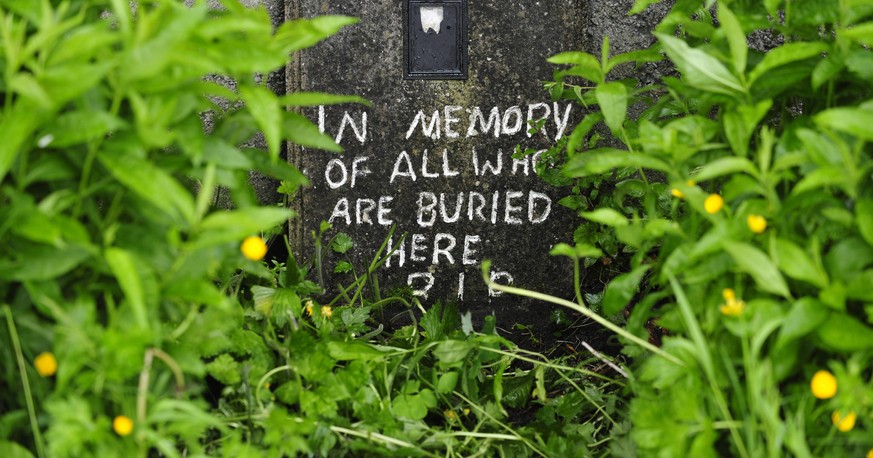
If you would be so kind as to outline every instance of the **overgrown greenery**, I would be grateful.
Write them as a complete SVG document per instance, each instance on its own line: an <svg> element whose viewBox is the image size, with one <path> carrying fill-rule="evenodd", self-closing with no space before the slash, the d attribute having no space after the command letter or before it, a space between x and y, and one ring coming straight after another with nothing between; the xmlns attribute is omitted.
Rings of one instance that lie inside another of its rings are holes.
<svg viewBox="0 0 873 458"><path fill-rule="evenodd" d="M630 392L630 435L640 456L864 456L873 446L873 294L873 52L873 4L864 0L742 1L677 1L655 31L657 42L652 48L612 56L608 39L604 39L600 57L582 52L564 52L549 59L559 66L547 87L555 97L575 101L591 109L567 139L549 152L550 163L541 164L542 175L554 184L572 186L572 194L561 202L585 219L575 233L575 246L559 246L554 253L572 257L583 266L602 255L629 261L630 271L611 280L603 295L602 314L624 322L624 336L651 339L652 322L665 334L662 348L652 349L626 338L625 353L636 358ZM663 52L675 67L677 74L645 88L636 79L610 79L617 68L661 60ZM747 44L751 35L767 43L766 49L752 49ZM638 0L632 12L640 12L656 1ZM577 308L589 313L579 293ZM811 385L814 372L825 374Z"/></svg>
<svg viewBox="0 0 873 458"><path fill-rule="evenodd" d="M283 140L329 151L341 150L306 119L285 107L364 101L359 98L302 92L278 97L259 83L262 75L284 66L290 54L320 41L355 20L341 16L287 22L274 31L264 9L246 9L236 0L222 0L223 10L211 10L203 0L189 7L176 0L118 0L0 0L0 90L3 94L0 140L0 307L5 325L0 328L0 457L159 456L490 456L581 456L605 450L610 431L621 424L620 401L612 393L624 383L590 371L578 356L555 361L521 349L497 335L493 319L478 329L451 304L424 307L401 294L382 296L374 274L390 248L383 246L370 266L331 265L355 278L335 299L321 301L321 255L299 263L294 257L268 266L259 261L266 250L262 239L292 215L287 209L258 206L248 181L250 170L283 180L282 190L293 191L307 180L279 157ZM407 307L408 324L390 332L372 316L390 302ZM313 234L317 250L349 251L353 243L346 235L323 243L321 234ZM212 208L218 186L229 190L235 210ZM259 132L263 134L266 150L239 147ZM226 87L214 81L236 81Z"/></svg>

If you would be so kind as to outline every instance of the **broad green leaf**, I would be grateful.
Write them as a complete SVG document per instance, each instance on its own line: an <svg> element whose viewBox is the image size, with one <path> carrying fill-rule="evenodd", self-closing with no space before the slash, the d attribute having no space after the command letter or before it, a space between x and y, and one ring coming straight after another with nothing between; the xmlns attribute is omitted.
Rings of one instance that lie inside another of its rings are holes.
<svg viewBox="0 0 873 458"><path fill-rule="evenodd" d="M438 393L447 394L452 392L455 388L459 377L458 373L454 371L450 371L441 375L438 380L436 390Z"/></svg>
<svg viewBox="0 0 873 458"><path fill-rule="evenodd" d="M807 59L818 57L830 48L827 44L820 42L792 42L773 49L768 52L758 65L750 72L749 77L750 84L754 84L758 79L765 75L770 71L780 66Z"/></svg>
<svg viewBox="0 0 873 458"><path fill-rule="evenodd" d="M724 244L725 249L734 261L740 271L747 273L753 278L758 286L761 290L782 296L786 298L790 298L791 294L784 279L775 265L767 255L755 247L745 243L730 241L725 241Z"/></svg>
<svg viewBox="0 0 873 458"><path fill-rule="evenodd" d="M753 106L747 105L741 105L735 109L725 112L723 119L725 133L732 148L738 155L743 157L748 156L749 142L758 125L770 109L773 102L769 99L765 99Z"/></svg>
<svg viewBox="0 0 873 458"><path fill-rule="evenodd" d="M869 303L873 303L873 288L870 287L873 285L873 270L865 270L854 277L849 283L846 289L846 294L848 298Z"/></svg>
<svg viewBox="0 0 873 458"><path fill-rule="evenodd" d="M613 227L619 227L626 226L630 224L627 218L616 210L609 208L600 208L590 212L585 212L581 213L581 216L591 221Z"/></svg>
<svg viewBox="0 0 873 458"><path fill-rule="evenodd" d="M273 161L265 151L258 149L245 148L240 150L252 165L251 170L257 170L265 175L276 179L281 180L290 185L297 186L305 186L309 184L307 177L296 168L290 164L284 161Z"/></svg>
<svg viewBox="0 0 873 458"><path fill-rule="evenodd" d="M664 47L665 52L676 65L682 74L686 83L693 87L706 91L730 95L738 93L744 93L745 89L737 78L716 58L702 50L692 48L684 41L666 34L656 33L657 37Z"/></svg>
<svg viewBox="0 0 873 458"><path fill-rule="evenodd" d="M873 82L873 54L872 56L868 49L852 52L845 60L846 67L854 74L861 79L866 80L868 83Z"/></svg>
<svg viewBox="0 0 873 458"><path fill-rule="evenodd" d="M660 3L663 0L636 0L634 4L628 14L632 15L640 13L644 11L651 5Z"/></svg>
<svg viewBox="0 0 873 458"><path fill-rule="evenodd" d="M650 269L651 265L642 265L633 269L631 272L617 276L607 285L602 304L604 315L613 315L619 313L629 302L639 290L639 285L643 277Z"/></svg>
<svg viewBox="0 0 873 458"><path fill-rule="evenodd" d="M289 140L302 146L315 148L333 152L342 152L343 148L336 144L334 140L320 131L312 122L303 116L293 112L285 112L284 118L282 134Z"/></svg>
<svg viewBox="0 0 873 458"><path fill-rule="evenodd" d="M737 74L743 74L746 68L748 51L748 47L745 34L739 21L735 15L731 12L724 2L718 2L718 18L721 28L725 33L728 43L732 59L733 68Z"/></svg>
<svg viewBox="0 0 873 458"><path fill-rule="evenodd" d="M620 54L613 57L609 60L605 70L608 74L615 66L633 62L639 63L652 62L660 62L664 58L657 50L649 48L651 49L638 50Z"/></svg>
<svg viewBox="0 0 873 458"><path fill-rule="evenodd" d="M603 252L599 249L589 244L581 244L577 243L575 246L571 246L565 243L558 243L550 251L550 255L555 256L565 256L576 259L589 258L599 258L603 256Z"/></svg>
<svg viewBox="0 0 873 458"><path fill-rule="evenodd" d="M777 14L778 8L781 4L783 0L763 0L763 3L767 11L771 16L775 17Z"/></svg>
<svg viewBox="0 0 873 458"><path fill-rule="evenodd" d="M371 106L370 102L363 98L358 96L343 95L339 95L327 93L315 92L296 92L291 94L288 94L279 98L280 103L285 106L294 107L329 105L351 103L356 103Z"/></svg>
<svg viewBox="0 0 873 458"><path fill-rule="evenodd" d="M336 341L331 341L327 343L328 354L334 359L342 361L359 360L372 360L384 357L386 353L373 346L363 342L355 341L342 342Z"/></svg>
<svg viewBox="0 0 873 458"><path fill-rule="evenodd" d="M858 230L867 243L873 246L873 199L859 199L856 203L855 207Z"/></svg>
<svg viewBox="0 0 873 458"><path fill-rule="evenodd" d="M18 444L14 442L0 441L0 456L7 458L33 458L34 456L29 450Z"/></svg>
<svg viewBox="0 0 873 458"><path fill-rule="evenodd" d="M133 314L138 326L145 331L150 329L146 302L145 287L139 273L143 266L135 260L134 256L121 248L111 247L106 250L105 255L106 261L117 280L127 300L127 304L131 307Z"/></svg>
<svg viewBox="0 0 873 458"><path fill-rule="evenodd" d="M558 75L567 75L571 74L579 76L595 83L600 83L604 81L604 76L602 70L601 64L597 58L590 54L580 51L566 51L553 56L547 59L549 63L556 64L573 64L573 68L558 73Z"/></svg>
<svg viewBox="0 0 873 458"><path fill-rule="evenodd" d="M618 168L628 167L650 169L669 173L674 169L664 161L646 154L634 153L622 150L607 148L588 151L571 158L565 166L562 172L569 177L582 177L606 173Z"/></svg>
<svg viewBox="0 0 873 458"><path fill-rule="evenodd" d="M30 103L23 101L18 101L0 121L0 140L0 183L13 164L20 151L39 124L42 115L36 107Z"/></svg>
<svg viewBox="0 0 873 458"><path fill-rule="evenodd" d="M189 191L164 170L158 167L151 162L132 154L126 154L122 151L103 149L98 154L99 161L116 179L140 197L166 213L170 215L176 216L185 221L191 221L194 214L194 201Z"/></svg>
<svg viewBox="0 0 873 458"><path fill-rule="evenodd" d="M220 355L206 365L206 369L211 376L223 384L233 386L241 383L241 377L239 365L235 359L230 355L225 353Z"/></svg>
<svg viewBox="0 0 873 458"><path fill-rule="evenodd" d="M804 297L793 304L788 314L784 319L781 330L777 339L775 346L777 350L790 343L810 333L819 327L827 318L829 314L829 310L826 305L815 299L808 297Z"/></svg>
<svg viewBox="0 0 873 458"><path fill-rule="evenodd" d="M336 33L343 27L357 23L358 19L353 17L325 15L309 19L298 19L284 22L276 32L273 41L274 46L283 56L311 46Z"/></svg>
<svg viewBox="0 0 873 458"><path fill-rule="evenodd" d="M239 88L242 98L245 102L248 110L256 120L264 135L271 156L274 160L278 158L282 137L282 109L277 98L273 92L266 88L261 86L250 86L246 85Z"/></svg>
<svg viewBox="0 0 873 458"><path fill-rule="evenodd" d="M19 258L16 262L6 261L0 261L0 278L21 281L31 281L50 280L67 273L79 265L92 255L89 251L81 247L71 245L61 249L45 245L26 249L21 249L16 253Z"/></svg>
<svg viewBox="0 0 873 458"><path fill-rule="evenodd" d="M825 345L839 351L852 352L866 350L873 348L873 329L852 317L843 313L831 313L828 318L817 329L817 335Z"/></svg>
<svg viewBox="0 0 873 458"><path fill-rule="evenodd" d="M252 207L244 209L221 211L211 214L204 219L198 227L201 235L194 240L195 245L199 247L225 243L233 241L242 241L245 237L267 231L283 223L293 215L292 210L274 207Z"/></svg>
<svg viewBox="0 0 873 458"><path fill-rule="evenodd" d="M124 121L104 111L75 111L61 115L43 129L38 135L41 144L56 148L61 148L76 144L83 143L103 136L126 125Z"/></svg>
<svg viewBox="0 0 873 458"><path fill-rule="evenodd" d="M787 239L782 238L778 238L773 246L774 248L772 255L780 269L787 275L792 278L810 283L820 288L824 288L829 284L828 275L816 266L810 257L803 249Z"/></svg>
<svg viewBox="0 0 873 458"><path fill-rule="evenodd" d="M845 67L845 63L844 56L837 54L830 54L819 60L812 73L812 86L813 90L817 90L825 83L832 80L840 74Z"/></svg>
<svg viewBox="0 0 873 458"><path fill-rule="evenodd" d="M868 45L873 45L873 22L865 22L867 23L860 24L849 29L843 29L838 32L839 36L844 36L852 39L860 43Z"/></svg>
<svg viewBox="0 0 873 458"><path fill-rule="evenodd" d="M463 361L467 356L477 345L473 342L457 340L445 340L447 341L442 341L434 348L433 353L442 365L454 365Z"/></svg>
<svg viewBox="0 0 873 458"><path fill-rule="evenodd" d="M594 112L586 115L580 123L576 125L568 140L567 146L566 146L569 157L574 157L577 151L582 144L586 136L588 135L595 125L604 119L603 114L599 112Z"/></svg>
<svg viewBox="0 0 873 458"><path fill-rule="evenodd" d="M601 83L596 88L595 93L600 109L604 115L605 122L614 135L618 136L618 134L621 130L627 114L628 100L628 95L626 86L618 82Z"/></svg>
<svg viewBox="0 0 873 458"><path fill-rule="evenodd" d="M391 409L392 413L398 416L408 418L412 420L423 420L427 415L428 409L436 405L435 398L430 390L426 389L417 394L401 394L393 398L391 405Z"/></svg>
<svg viewBox="0 0 873 458"><path fill-rule="evenodd" d="M702 182L726 175L743 172L753 176L757 176L758 172L754 164L746 158L733 156L735 157L726 157L714 160L701 167L697 173L692 178L698 182Z"/></svg>
<svg viewBox="0 0 873 458"><path fill-rule="evenodd" d="M339 232L335 237L331 245L331 249L335 252L343 254L348 252L352 248L354 244L352 239L347 233Z"/></svg>
<svg viewBox="0 0 873 458"><path fill-rule="evenodd" d="M821 112L814 117L815 122L820 126L851 134L863 140L869 141L873 141L873 111L849 107L844 107L840 108L834 108Z"/></svg>
<svg viewBox="0 0 873 458"><path fill-rule="evenodd" d="M821 188L831 186L841 187L849 192L854 192L854 183L848 182L846 170L841 167L835 166L820 167L810 172L799 182L795 186L791 191L791 195L796 195Z"/></svg>

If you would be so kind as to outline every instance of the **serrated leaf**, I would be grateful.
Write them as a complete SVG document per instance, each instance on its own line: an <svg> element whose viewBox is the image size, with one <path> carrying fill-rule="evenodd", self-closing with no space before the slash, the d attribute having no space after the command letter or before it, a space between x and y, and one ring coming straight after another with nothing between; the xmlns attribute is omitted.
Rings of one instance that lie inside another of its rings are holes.
<svg viewBox="0 0 873 458"><path fill-rule="evenodd" d="M335 236L331 245L332 250L337 253L343 254L349 251L354 245L352 238L348 234L340 232Z"/></svg>
<svg viewBox="0 0 873 458"><path fill-rule="evenodd" d="M790 298L790 292L784 279L777 268L767 255L758 249L748 244L744 243L729 241L725 241L724 244L725 249L730 255L739 269L748 274L753 278L759 288L764 291Z"/></svg>
<svg viewBox="0 0 873 458"><path fill-rule="evenodd" d="M350 263L346 261L339 261L335 266L333 272L336 273L345 273L349 272L353 270L353 265Z"/></svg>
<svg viewBox="0 0 873 458"><path fill-rule="evenodd" d="M238 385L241 381L241 377L238 362L230 355L225 353L220 355L206 365L207 372L214 378L225 385Z"/></svg>

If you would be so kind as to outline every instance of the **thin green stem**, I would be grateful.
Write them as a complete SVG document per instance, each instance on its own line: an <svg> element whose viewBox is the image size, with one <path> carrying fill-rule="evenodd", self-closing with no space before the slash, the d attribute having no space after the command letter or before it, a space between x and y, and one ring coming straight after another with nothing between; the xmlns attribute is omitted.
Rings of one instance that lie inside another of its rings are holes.
<svg viewBox="0 0 873 458"><path fill-rule="evenodd" d="M26 366L12 312L8 305L3 306L6 317L9 331L15 352L24 393L31 428L38 457L45 458L46 454L44 449L44 445L35 410L33 399L26 370Z"/></svg>

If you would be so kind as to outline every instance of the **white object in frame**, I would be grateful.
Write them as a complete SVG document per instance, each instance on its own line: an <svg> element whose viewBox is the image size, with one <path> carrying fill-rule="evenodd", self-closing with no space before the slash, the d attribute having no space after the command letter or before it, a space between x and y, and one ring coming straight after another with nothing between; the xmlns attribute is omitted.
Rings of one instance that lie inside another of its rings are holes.
<svg viewBox="0 0 873 458"><path fill-rule="evenodd" d="M433 6L423 6L419 8L423 32L428 33L431 29L437 34L439 34L441 30L441 24L444 18L444 9L440 6L435 7Z"/></svg>

